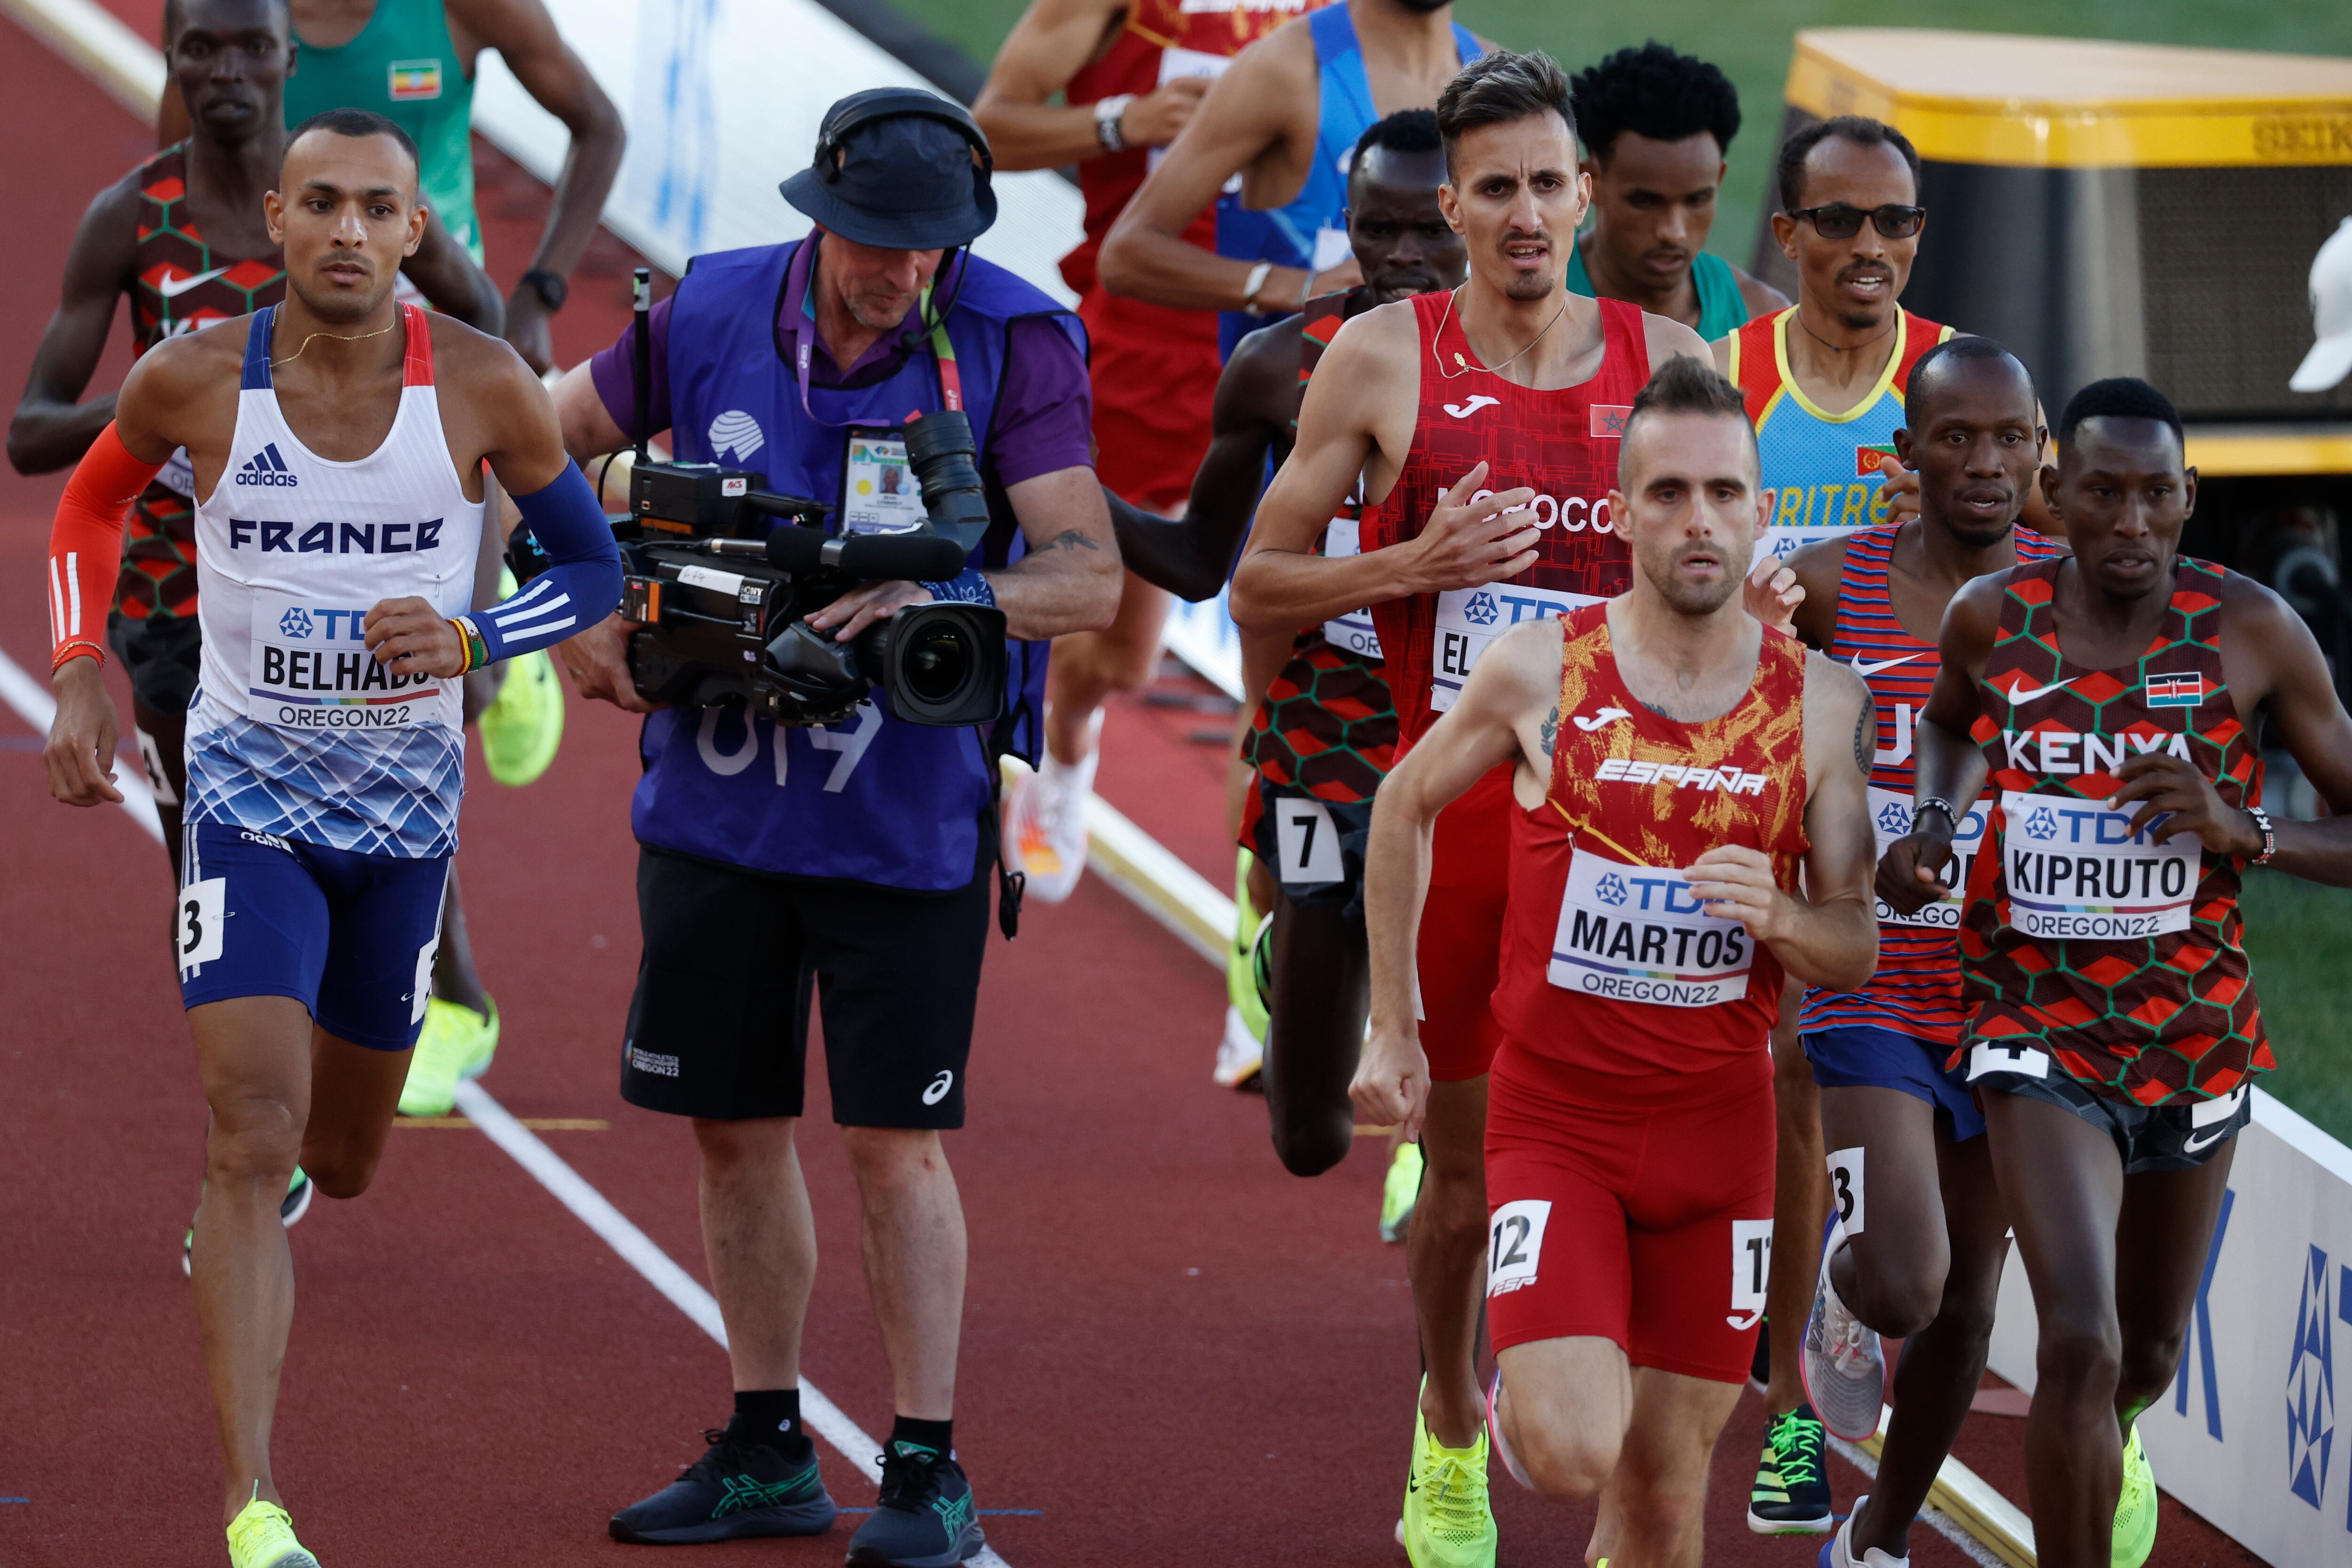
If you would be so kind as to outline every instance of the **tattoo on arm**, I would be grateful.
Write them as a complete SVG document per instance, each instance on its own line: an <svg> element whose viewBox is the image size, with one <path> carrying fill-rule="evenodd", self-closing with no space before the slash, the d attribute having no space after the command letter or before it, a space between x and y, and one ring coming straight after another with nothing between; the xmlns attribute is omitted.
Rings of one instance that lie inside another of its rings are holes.
<svg viewBox="0 0 2352 1568"><path fill-rule="evenodd" d="M1083 530L1072 529L1064 531L1047 542L1043 548L1055 550L1085 549L1090 551L1099 551L1101 545Z"/></svg>
<svg viewBox="0 0 2352 1568"><path fill-rule="evenodd" d="M1853 742L1853 754L1856 766L1866 781L1872 773L1875 749L1875 708L1874 700L1866 698L1859 709Z"/></svg>
<svg viewBox="0 0 2352 1568"><path fill-rule="evenodd" d="M1556 698L1554 706L1542 721L1539 731L1539 739L1544 752L1548 757L1554 753L1560 716L1559 702Z"/></svg>

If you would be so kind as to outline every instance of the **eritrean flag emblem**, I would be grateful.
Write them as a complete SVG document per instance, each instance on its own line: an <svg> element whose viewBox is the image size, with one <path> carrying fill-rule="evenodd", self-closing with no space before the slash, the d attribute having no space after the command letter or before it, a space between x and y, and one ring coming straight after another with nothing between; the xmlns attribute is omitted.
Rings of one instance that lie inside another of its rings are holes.
<svg viewBox="0 0 2352 1568"><path fill-rule="evenodd" d="M2148 674L2144 680L2145 705L2149 708L2194 708L2201 705L2205 693L2204 679L2201 673Z"/></svg>
<svg viewBox="0 0 2352 1568"><path fill-rule="evenodd" d="M1858 445L1856 450L1856 479L1876 479L1882 477L1881 459L1898 457L1892 443L1885 445Z"/></svg>
<svg viewBox="0 0 2352 1568"><path fill-rule="evenodd" d="M437 100L442 92L441 62L437 59L392 61L389 69L389 96L394 102Z"/></svg>

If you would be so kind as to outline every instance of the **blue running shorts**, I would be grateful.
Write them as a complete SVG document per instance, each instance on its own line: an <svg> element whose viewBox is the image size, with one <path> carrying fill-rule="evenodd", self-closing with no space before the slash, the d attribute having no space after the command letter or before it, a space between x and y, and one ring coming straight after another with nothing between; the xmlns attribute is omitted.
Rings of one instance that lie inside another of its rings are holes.
<svg viewBox="0 0 2352 1568"><path fill-rule="evenodd" d="M1939 1125L1948 1121L1949 1137L1959 1142L1983 1135L1986 1124L1972 1092L1943 1068L1951 1047L1880 1026L1851 1025L1802 1034L1801 1043L1820 1088L1885 1088L1902 1090L1927 1102L1937 1112Z"/></svg>
<svg viewBox="0 0 2352 1568"><path fill-rule="evenodd" d="M184 1007L255 995L283 995L301 1001L325 1033L366 1047L398 1052L414 1047L424 1019L448 865L447 858L409 858L338 850L207 820L184 826L183 876L174 931Z"/></svg>

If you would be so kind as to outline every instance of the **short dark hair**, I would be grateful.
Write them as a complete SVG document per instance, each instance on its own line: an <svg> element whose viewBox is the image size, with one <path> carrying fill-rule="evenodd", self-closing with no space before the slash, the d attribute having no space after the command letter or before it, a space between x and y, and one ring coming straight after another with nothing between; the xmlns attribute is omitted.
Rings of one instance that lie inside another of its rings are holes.
<svg viewBox="0 0 2352 1568"><path fill-rule="evenodd" d="M1351 152L1349 168L1351 174L1365 155L1376 148L1399 154L1433 153L1444 150L1434 110L1428 109L1402 110L1374 122L1363 132Z"/></svg>
<svg viewBox="0 0 2352 1568"><path fill-rule="evenodd" d="M163 15L163 46L167 52L184 26L185 0L165 0ZM290 37L291 32L290 0L269 0L268 8L276 20L283 25Z"/></svg>
<svg viewBox="0 0 2352 1568"><path fill-rule="evenodd" d="M1661 142L1677 142L1703 132L1712 134L1726 153L1742 123L1737 91L1719 68L1653 40L1639 48L1624 47L1578 74L1572 82L1572 111L1586 150L1604 162L1624 131Z"/></svg>
<svg viewBox="0 0 2352 1568"><path fill-rule="evenodd" d="M1694 414L1738 419L1754 447L1755 436L1741 390L1710 365L1685 353L1668 357L1634 397L1622 428L1621 452L1629 447L1637 423L1649 414Z"/></svg>
<svg viewBox="0 0 2352 1568"><path fill-rule="evenodd" d="M345 107L326 110L310 117L292 128L286 143L289 153L304 135L317 131L353 139L386 135L404 151L421 177L421 156L417 144L408 132L389 118L367 110Z"/></svg>
<svg viewBox="0 0 2352 1568"><path fill-rule="evenodd" d="M1916 401L1913 389L1922 385L1921 377L1934 366L1948 362L1959 363L2004 360L2015 364L2027 382L2030 395L2034 390L2032 373L2013 353L1997 341L1979 335L1956 335L1932 346L1914 363L1903 391L1906 405Z"/></svg>
<svg viewBox="0 0 2352 1568"><path fill-rule="evenodd" d="M1776 160L1775 181L1781 210L1795 211L1802 205L1803 168L1809 154L1824 141L1835 138L1865 147L1892 146L1903 156L1913 179L1916 200L1921 178L1921 161L1914 145L1901 132L1879 121L1858 115L1840 115L1809 124L1793 132L1782 142Z"/></svg>
<svg viewBox="0 0 2352 1568"><path fill-rule="evenodd" d="M2146 381L2133 377L2114 377L2093 382L2081 389L2068 401L2059 423L2056 437L2061 447L2070 445L2082 423L2094 418L2117 417L2150 419L2169 427L2178 441L2185 441L2182 424L2171 399Z"/></svg>
<svg viewBox="0 0 2352 1568"><path fill-rule="evenodd" d="M1539 50L1524 52L1499 50L1483 56L1465 68L1441 91L1433 115L1452 174L1454 152L1461 135L1489 125L1507 124L1548 112L1556 113L1568 127L1572 144L1577 132L1570 84L1566 74L1549 56Z"/></svg>

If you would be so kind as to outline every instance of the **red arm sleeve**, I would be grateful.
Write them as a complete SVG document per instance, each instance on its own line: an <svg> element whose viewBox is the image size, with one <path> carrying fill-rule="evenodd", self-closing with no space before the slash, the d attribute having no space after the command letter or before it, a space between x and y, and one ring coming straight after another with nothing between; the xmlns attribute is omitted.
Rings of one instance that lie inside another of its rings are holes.
<svg viewBox="0 0 2352 1568"><path fill-rule="evenodd" d="M103 662L102 626L114 593L122 556L125 510L163 466L143 462L131 453L110 421L79 462L60 500L52 530L48 564L48 587L54 646L52 671L72 658L88 657Z"/></svg>

